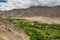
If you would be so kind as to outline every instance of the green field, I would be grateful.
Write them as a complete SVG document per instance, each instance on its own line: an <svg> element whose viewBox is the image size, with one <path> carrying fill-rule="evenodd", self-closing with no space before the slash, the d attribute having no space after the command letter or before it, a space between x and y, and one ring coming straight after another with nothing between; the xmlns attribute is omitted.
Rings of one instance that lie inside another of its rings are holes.
<svg viewBox="0 0 60 40"><path fill-rule="evenodd" d="M25 31L28 36L30 36L30 40L60 40L60 24L51 24L43 23L35 21L30 21L22 19L8 19L8 21L15 25L15 26L20 27Z"/></svg>

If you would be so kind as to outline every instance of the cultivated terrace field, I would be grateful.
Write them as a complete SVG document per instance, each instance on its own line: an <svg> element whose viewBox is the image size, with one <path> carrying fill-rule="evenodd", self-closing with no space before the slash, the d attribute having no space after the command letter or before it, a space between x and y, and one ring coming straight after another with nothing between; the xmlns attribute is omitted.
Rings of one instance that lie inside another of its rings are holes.
<svg viewBox="0 0 60 40"><path fill-rule="evenodd" d="M30 40L60 40L60 24L49 24L36 21L31 21L23 19L6 19L13 24L18 27L20 27L25 31L28 36L30 36Z"/></svg>

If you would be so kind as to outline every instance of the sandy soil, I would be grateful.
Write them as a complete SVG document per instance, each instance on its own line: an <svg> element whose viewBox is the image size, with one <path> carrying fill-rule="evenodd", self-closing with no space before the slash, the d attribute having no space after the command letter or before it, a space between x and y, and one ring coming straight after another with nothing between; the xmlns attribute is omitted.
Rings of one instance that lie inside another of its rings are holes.
<svg viewBox="0 0 60 40"><path fill-rule="evenodd" d="M26 17L28 18L23 18L21 19L26 19L34 21L40 21L44 23L50 23L48 24L55 23L60 24L60 18L56 18L44 17Z"/></svg>
<svg viewBox="0 0 60 40"><path fill-rule="evenodd" d="M52 24L52 23L55 24L60 24L60 18L58 17L53 18L49 17L44 17L40 16L38 17L21 17L23 18L17 17L13 17L10 19L25 19L33 21L39 21L40 22Z"/></svg>

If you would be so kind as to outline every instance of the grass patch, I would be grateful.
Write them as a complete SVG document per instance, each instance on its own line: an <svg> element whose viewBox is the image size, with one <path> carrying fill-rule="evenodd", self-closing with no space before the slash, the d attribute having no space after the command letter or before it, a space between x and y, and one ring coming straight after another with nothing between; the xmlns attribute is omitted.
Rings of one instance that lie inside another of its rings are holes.
<svg viewBox="0 0 60 40"><path fill-rule="evenodd" d="M30 35L30 40L58 40L56 39L60 40L60 24L52 24L42 23L35 21L30 21L22 19L8 19L8 21L9 21L15 25L15 26L20 27L26 32L29 37Z"/></svg>

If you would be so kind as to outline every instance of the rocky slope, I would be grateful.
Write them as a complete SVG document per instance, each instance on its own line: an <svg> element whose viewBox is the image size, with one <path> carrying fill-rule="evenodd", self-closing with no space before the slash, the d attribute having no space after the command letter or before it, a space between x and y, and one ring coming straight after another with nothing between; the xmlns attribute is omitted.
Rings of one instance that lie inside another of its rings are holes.
<svg viewBox="0 0 60 40"><path fill-rule="evenodd" d="M0 18L0 40L30 40L30 39L22 29L14 26L14 25L10 23L4 19Z"/></svg>

